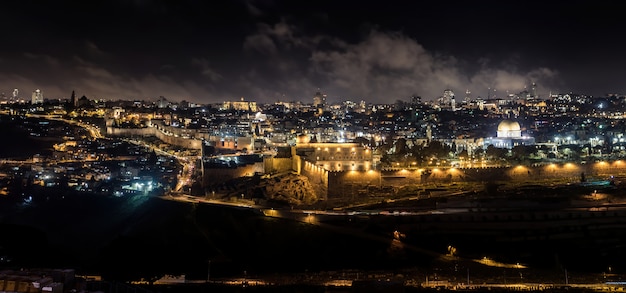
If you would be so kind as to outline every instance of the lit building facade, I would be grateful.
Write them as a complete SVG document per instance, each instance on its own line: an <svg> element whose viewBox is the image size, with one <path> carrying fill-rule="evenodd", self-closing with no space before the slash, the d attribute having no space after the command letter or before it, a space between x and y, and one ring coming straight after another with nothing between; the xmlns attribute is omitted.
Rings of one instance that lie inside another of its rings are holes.
<svg viewBox="0 0 626 293"><path fill-rule="evenodd" d="M313 106L316 108L323 108L326 104L326 95L325 95L320 92L318 92L314 95L313 100Z"/></svg>
<svg viewBox="0 0 626 293"><path fill-rule="evenodd" d="M373 169L373 158L371 150L357 143L310 143L308 139L302 136L298 138L296 145L296 153L306 161L327 171L368 171Z"/></svg>
<svg viewBox="0 0 626 293"><path fill-rule="evenodd" d="M495 146L493 147L510 149L516 146L521 145L534 145L536 140L532 137L522 136L521 132L521 128L518 122L508 120L504 120L498 125L497 134L496 138L492 137L486 138L484 140L484 146L485 150L489 145Z"/></svg>
<svg viewBox="0 0 626 293"><path fill-rule="evenodd" d="M222 108L226 110L233 110L246 111L257 112L258 110L257 103L253 101L245 101L242 97L240 101L227 101L223 103Z"/></svg>
<svg viewBox="0 0 626 293"><path fill-rule="evenodd" d="M38 104L43 103L44 99L43 97L43 93L40 89L36 89L34 92L33 90L31 102L33 104Z"/></svg>

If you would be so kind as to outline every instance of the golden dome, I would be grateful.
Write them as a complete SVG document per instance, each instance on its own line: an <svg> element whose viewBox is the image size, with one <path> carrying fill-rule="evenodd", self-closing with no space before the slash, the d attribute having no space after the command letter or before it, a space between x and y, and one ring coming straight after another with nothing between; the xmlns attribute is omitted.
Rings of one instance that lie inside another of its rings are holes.
<svg viewBox="0 0 626 293"><path fill-rule="evenodd" d="M301 135L298 135L296 143L299 144L306 144L310 143L310 139L309 135L303 134L299 134Z"/></svg>
<svg viewBox="0 0 626 293"><path fill-rule="evenodd" d="M498 126L498 131L507 131L505 132L514 131L521 131L521 128L518 122L507 120L503 120Z"/></svg>
<svg viewBox="0 0 626 293"><path fill-rule="evenodd" d="M504 120L498 125L497 136L497 137L506 138L514 138L521 137L521 128L518 122L513 121L509 120Z"/></svg>

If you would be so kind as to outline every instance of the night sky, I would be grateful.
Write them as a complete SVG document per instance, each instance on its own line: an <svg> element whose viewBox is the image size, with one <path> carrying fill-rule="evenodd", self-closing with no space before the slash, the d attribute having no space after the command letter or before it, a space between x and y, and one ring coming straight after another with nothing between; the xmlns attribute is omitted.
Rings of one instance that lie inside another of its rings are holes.
<svg viewBox="0 0 626 293"><path fill-rule="evenodd" d="M428 101L437 98L449 87L461 98L468 89L473 97L486 95L504 97L507 92L516 93L537 82L539 95L570 92L599 96L611 93L626 94L626 23L620 1L506 1L413 1L277 1L159 1L155 0L113 1L36 1L16 0L0 2L0 92L9 97L16 87L22 97L29 99L33 90L40 88L46 98L68 98L73 90L90 98L156 100L160 95L174 101L184 100L202 103L211 103L243 98L259 102L293 101L298 100L310 102L318 88L327 95L330 102L346 100L376 102L391 102L418 94Z"/></svg>

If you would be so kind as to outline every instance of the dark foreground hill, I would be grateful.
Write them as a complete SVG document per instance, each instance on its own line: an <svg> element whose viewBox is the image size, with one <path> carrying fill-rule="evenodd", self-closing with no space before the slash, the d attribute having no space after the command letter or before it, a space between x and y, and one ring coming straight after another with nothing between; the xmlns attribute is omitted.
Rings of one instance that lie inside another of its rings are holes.
<svg viewBox="0 0 626 293"><path fill-rule="evenodd" d="M210 260L211 276L240 276L244 272L250 276L283 273L298 273L309 271L352 269L393 269L427 263L432 260L423 255L400 253L391 248L391 242L371 241L354 236L344 235L308 224L265 217L253 211L178 202L140 196L121 198L109 198L93 196L67 196L63 199L37 202L30 205L2 209L0 216L0 246L4 254L12 257L12 262L0 264L6 267L71 267L83 272L99 273L106 277L122 280L159 277L165 274L186 274L188 278L206 279Z"/></svg>

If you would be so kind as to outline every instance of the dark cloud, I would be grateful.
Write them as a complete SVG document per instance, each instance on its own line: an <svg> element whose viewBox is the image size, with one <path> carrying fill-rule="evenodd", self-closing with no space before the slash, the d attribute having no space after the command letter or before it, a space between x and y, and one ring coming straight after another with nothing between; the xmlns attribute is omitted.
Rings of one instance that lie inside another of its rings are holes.
<svg viewBox="0 0 626 293"><path fill-rule="evenodd" d="M251 1L245 1L245 4L246 8L250 15L258 17L258 16L262 16L264 14L261 9L256 6L254 2L254 1L249 0Z"/></svg>
<svg viewBox="0 0 626 293"><path fill-rule="evenodd" d="M56 57L31 53L23 54L33 67L37 67L41 72L56 73L37 80L28 78L28 70L18 71L12 76L5 76L0 83L0 87L5 91L15 87L28 89L33 88L44 88L49 97L65 97L72 89L92 97L109 98L155 98L159 96L197 101L223 100L242 96L259 101L270 102L279 99L308 99L318 88L327 92L332 100L347 99L363 99L369 101L386 101L406 98L416 94L428 99L439 97L445 88L460 92L471 91L479 94L489 88L496 89L502 93L508 92L517 93L534 82L540 85L541 92L549 92L548 86L558 80L557 70L546 68L536 68L523 72L513 68L503 69L489 67L489 62L480 61L480 70L467 73L458 57L433 53L413 39L400 32L371 31L364 39L354 43L348 43L335 37L325 35L297 36L295 27L283 22L274 25L260 24L257 31L244 39L242 48L255 51L262 57L239 68L236 72L246 72L226 76L213 64L214 56L193 57L188 65L191 73L184 67L163 64L154 70L133 71L131 76L127 70L118 70L116 64L101 61L112 58L113 54L103 51L93 42L85 42L84 51L65 60ZM175 72L171 75L163 75L162 68Z"/></svg>
<svg viewBox="0 0 626 293"><path fill-rule="evenodd" d="M194 65L200 68L200 72L203 76L207 77L209 81L214 82L220 81L222 79L222 75L221 75L213 69L211 68L210 63L207 59L201 58L193 58L191 61L192 65Z"/></svg>
<svg viewBox="0 0 626 293"><path fill-rule="evenodd" d="M29 93L35 89L42 89L46 98L67 98L73 89L81 95L86 95L91 98L111 98L152 99L162 95L178 99L197 100L209 98L208 88L193 80L175 79L168 76L150 72L139 75L129 75L115 69L114 64L102 63L97 63L85 58L90 52L82 52L81 56L77 55L69 56L63 59L46 55L41 55L30 53L24 53L24 58L15 60L9 67L13 68L12 73L0 73L0 92L10 92L14 88L18 88L25 98L29 97ZM208 68L208 61L201 59L195 59L194 63L200 67L200 75L208 77L213 80L219 79L220 75ZM36 69L37 74L33 74L32 68ZM105 52L100 53L105 56L110 55Z"/></svg>
<svg viewBox="0 0 626 293"><path fill-rule="evenodd" d="M244 49L250 51L256 51L263 54L269 55L273 55L277 53L277 48L274 42L270 36L263 34L256 34L246 37L243 46Z"/></svg>
<svg viewBox="0 0 626 293"><path fill-rule="evenodd" d="M495 89L498 95L519 92L534 82L544 96L550 92L569 91L598 95L607 92L626 92L622 78L626 73L626 59L622 57L623 39L620 35L624 28L614 3L604 2L571 1L566 5L533 1L509 5L496 1L436 3L414 3L390 0L384 3L368 1L318 1L304 5L296 1L189 1L138 0L134 1L48 1L32 6L25 1L11 1L0 4L6 25L0 31L6 42L0 48L0 92L10 92L17 87L24 94L40 87L48 98L67 97L72 90L90 97L113 98L155 98L162 96L199 102L217 102L240 97L261 102L302 99L309 101L318 88L327 93L331 100L356 99L378 102L400 99L416 94L426 99L435 99L447 88L459 93L470 90L473 96L486 96L488 89Z"/></svg>

